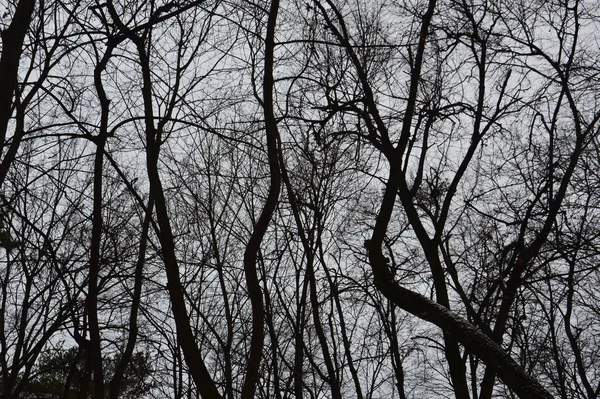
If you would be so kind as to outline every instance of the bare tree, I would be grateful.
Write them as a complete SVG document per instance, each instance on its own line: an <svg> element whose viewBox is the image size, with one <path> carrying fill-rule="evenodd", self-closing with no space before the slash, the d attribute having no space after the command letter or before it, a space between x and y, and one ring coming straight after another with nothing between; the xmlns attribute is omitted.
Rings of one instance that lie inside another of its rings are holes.
<svg viewBox="0 0 600 399"><path fill-rule="evenodd" d="M246 1L48 2L21 0L8 4L2 34L0 109L1 262L0 355L2 398L26 394L30 383L44 377L42 353L61 347L76 355L62 389L63 397L116 397L127 395L126 379L140 352L153 361L146 397L271 397L282 398L359 397L598 397L598 253L597 214L598 190L598 7L592 1L504 1L431 0L426 2L347 1L321 0L259 3Z"/></svg>

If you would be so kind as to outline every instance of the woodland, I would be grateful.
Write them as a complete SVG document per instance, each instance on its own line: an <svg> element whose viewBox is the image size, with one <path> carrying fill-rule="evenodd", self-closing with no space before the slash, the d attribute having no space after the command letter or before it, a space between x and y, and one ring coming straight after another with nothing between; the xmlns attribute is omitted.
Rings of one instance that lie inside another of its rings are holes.
<svg viewBox="0 0 600 399"><path fill-rule="evenodd" d="M591 0L0 0L0 399L219 398L376 399L600 398L600 4Z"/></svg>

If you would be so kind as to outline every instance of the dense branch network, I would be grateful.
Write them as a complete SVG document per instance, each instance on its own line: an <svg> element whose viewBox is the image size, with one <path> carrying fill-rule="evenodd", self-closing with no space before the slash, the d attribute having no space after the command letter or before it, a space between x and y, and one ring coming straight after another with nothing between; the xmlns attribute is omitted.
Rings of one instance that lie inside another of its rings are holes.
<svg viewBox="0 0 600 399"><path fill-rule="evenodd" d="M600 200L599 8L595 1L477 1L455 0L405 1L327 0L254 2L221 0L97 2L15 0L2 5L0 78L0 398L301 398L444 397L597 398L600 394L600 328L598 204Z"/></svg>

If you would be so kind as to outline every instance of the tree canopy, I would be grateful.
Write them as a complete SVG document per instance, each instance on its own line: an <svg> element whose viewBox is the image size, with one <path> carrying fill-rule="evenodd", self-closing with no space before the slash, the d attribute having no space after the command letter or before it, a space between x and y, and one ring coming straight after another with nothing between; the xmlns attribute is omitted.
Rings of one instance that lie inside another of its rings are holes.
<svg viewBox="0 0 600 399"><path fill-rule="evenodd" d="M600 5L591 0L180 0L3 0L0 4L0 398L347 398L600 398L600 60Z"/></svg>

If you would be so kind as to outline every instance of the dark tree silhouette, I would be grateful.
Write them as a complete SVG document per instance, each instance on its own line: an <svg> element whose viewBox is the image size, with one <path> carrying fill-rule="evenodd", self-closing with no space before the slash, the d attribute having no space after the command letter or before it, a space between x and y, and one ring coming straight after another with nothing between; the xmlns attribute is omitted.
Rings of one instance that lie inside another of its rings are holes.
<svg viewBox="0 0 600 399"><path fill-rule="evenodd" d="M419 2L402 1L326 0L260 2L219 0L100 2L14 0L2 5L0 72L0 382L2 399L45 395L49 397L299 398L448 397L596 398L600 395L598 347L600 324L598 217L600 8L593 0L507 1L430 0Z"/></svg>

